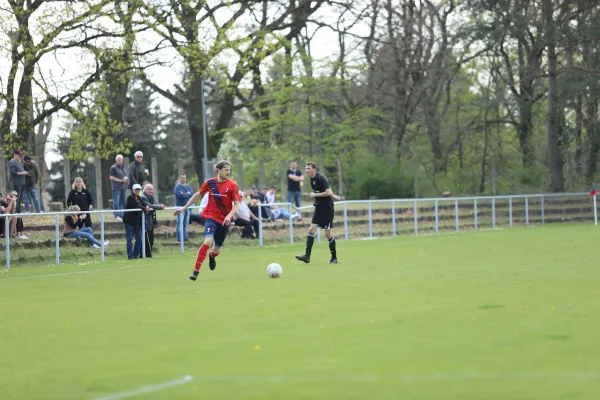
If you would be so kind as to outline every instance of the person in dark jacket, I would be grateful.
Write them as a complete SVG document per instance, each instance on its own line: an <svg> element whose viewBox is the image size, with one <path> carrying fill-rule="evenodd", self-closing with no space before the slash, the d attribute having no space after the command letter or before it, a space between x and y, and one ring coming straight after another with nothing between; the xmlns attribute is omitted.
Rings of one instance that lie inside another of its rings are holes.
<svg viewBox="0 0 600 400"><path fill-rule="evenodd" d="M74 205L78 205L81 211L92 211L93 208L92 203L92 198L91 194L87 189L85 183L81 177L76 177L72 185L72 189L68 196L67 201L67 207ZM86 227L92 228L92 223L91 214L87 213L85 218L84 223Z"/></svg>
<svg viewBox="0 0 600 400"><path fill-rule="evenodd" d="M153 185L149 183L144 186L141 197L143 205L150 207L150 212L146 215L145 226L146 230L145 234L146 248L146 257L152 258L152 252L154 241L154 229L157 225L156 210L164 210L166 205L158 203L158 202L153 195Z"/></svg>
<svg viewBox="0 0 600 400"><path fill-rule="evenodd" d="M149 171L148 170L143 163L143 154L140 150L134 153L135 160L129 165L128 172L128 188L132 189L134 184L142 185L149 175Z"/></svg>
<svg viewBox="0 0 600 400"><path fill-rule="evenodd" d="M127 197L125 209L128 210L141 210L125 212L123 218L123 222L125 226L126 234L126 242L128 259L130 260L137 259L141 252L141 225L142 211L148 213L150 209L149 205L143 206L141 196L140 198L141 185L135 183L132 188L132 193ZM132 243L135 238L135 244Z"/></svg>
<svg viewBox="0 0 600 400"><path fill-rule="evenodd" d="M41 209L39 200L37 187L40 176L40 170L38 166L35 161L31 159L30 155L26 155L23 160L24 167L25 171L29 173L26 177L26 183L23 189L23 200L25 207L26 212L29 213L30 211L30 202L31 202L37 213L41 213Z"/></svg>

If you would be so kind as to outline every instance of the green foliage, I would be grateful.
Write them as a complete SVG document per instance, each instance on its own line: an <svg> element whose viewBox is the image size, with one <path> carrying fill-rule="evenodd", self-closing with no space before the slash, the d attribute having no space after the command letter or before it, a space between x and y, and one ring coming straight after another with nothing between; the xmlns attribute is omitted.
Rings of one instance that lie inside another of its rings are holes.
<svg viewBox="0 0 600 400"><path fill-rule="evenodd" d="M350 174L351 179L346 192L348 198L353 199L367 199L372 197L383 198L409 198L414 196L414 189L413 185L412 172L398 165L392 160L388 158L382 158L362 153L355 163L351 167Z"/></svg>

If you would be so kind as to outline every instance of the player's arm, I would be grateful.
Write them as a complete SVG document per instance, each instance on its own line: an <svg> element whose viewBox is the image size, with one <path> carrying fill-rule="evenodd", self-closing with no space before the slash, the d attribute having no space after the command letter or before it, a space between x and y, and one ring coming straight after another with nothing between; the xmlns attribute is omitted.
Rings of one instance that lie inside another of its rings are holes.
<svg viewBox="0 0 600 400"><path fill-rule="evenodd" d="M197 201L200 196L202 195L200 191L199 191L195 193L194 194L189 200L186 204L186 205L181 208L176 210L173 215L177 215L182 213L186 210Z"/></svg>
<svg viewBox="0 0 600 400"><path fill-rule="evenodd" d="M325 197L333 197L334 195L330 187L328 187L324 192L318 193L311 192L310 195L312 197L320 197L318 198Z"/></svg>
<svg viewBox="0 0 600 400"><path fill-rule="evenodd" d="M232 209L225 218L223 224L224 225L228 225L232 222L233 217L238 211L241 205L241 203L239 199L237 200L233 200L232 203L233 205Z"/></svg>

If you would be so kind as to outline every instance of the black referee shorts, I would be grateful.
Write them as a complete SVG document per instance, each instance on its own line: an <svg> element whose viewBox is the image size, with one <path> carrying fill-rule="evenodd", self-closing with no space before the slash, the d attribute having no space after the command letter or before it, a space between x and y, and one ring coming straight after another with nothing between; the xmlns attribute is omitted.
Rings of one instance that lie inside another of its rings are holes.
<svg viewBox="0 0 600 400"><path fill-rule="evenodd" d="M311 223L316 225L323 229L328 230L332 229L333 225L334 213L334 207L324 207L316 206L315 211L313 215Z"/></svg>

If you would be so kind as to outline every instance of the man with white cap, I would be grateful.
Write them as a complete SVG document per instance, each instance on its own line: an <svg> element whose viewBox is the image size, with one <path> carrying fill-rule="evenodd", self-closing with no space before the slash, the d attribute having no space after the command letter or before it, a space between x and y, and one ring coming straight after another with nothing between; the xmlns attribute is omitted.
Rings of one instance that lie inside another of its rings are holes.
<svg viewBox="0 0 600 400"><path fill-rule="evenodd" d="M128 259L133 260L139 258L141 251L141 227L142 211L148 213L150 209L149 205L143 206L140 196L141 190L141 185L136 183L132 187L132 193L127 197L125 209L128 210L142 210L140 211L129 211L124 213L123 220L126 232L127 251ZM135 244L132 243L135 238Z"/></svg>

